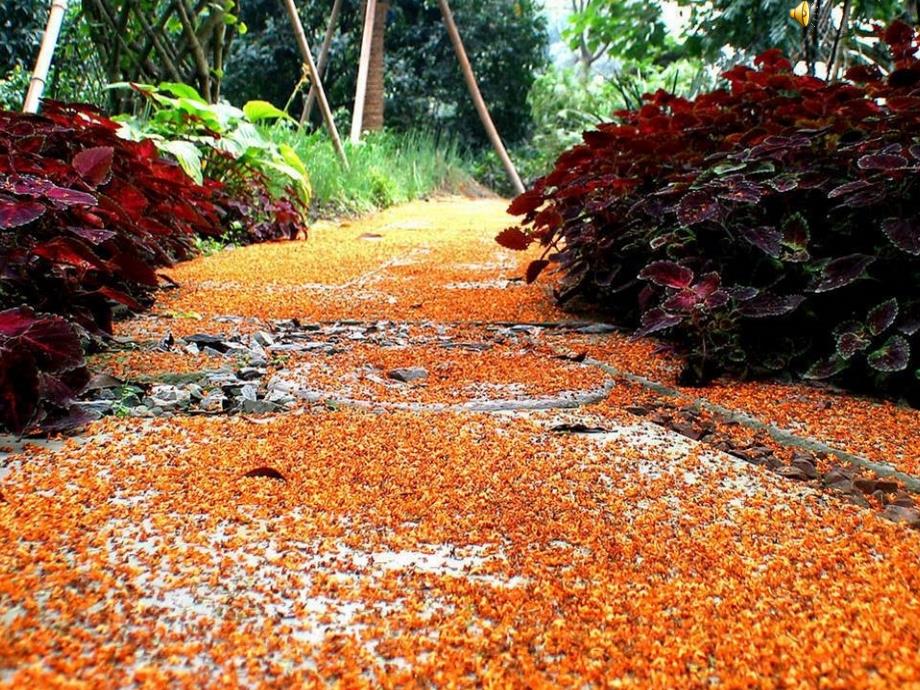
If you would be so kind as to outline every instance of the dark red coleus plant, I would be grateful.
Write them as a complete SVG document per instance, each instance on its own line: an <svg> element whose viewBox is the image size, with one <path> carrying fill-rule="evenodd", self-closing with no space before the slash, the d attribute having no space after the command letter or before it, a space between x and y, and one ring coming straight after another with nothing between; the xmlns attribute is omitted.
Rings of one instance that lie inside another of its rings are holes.
<svg viewBox="0 0 920 690"><path fill-rule="evenodd" d="M24 307L0 312L0 424L15 431L20 431L52 414L57 413L56 423L61 423L61 412L69 422L80 422L79 413L70 413L71 401L90 378L84 363L81 344L71 324L61 317L35 314L31 309Z"/></svg>
<svg viewBox="0 0 920 690"><path fill-rule="evenodd" d="M51 408L67 409L69 397L85 383L81 350L74 326L97 336L111 332L113 308L117 305L137 311L151 302L151 293L158 283L156 269L193 254L195 235L221 235L223 220L238 213L217 183L196 184L176 165L160 158L152 142L127 142L116 135L118 126L89 107L46 102L41 116L0 111L0 373L0 424L18 432L43 419Z"/></svg>
<svg viewBox="0 0 920 690"><path fill-rule="evenodd" d="M549 174L512 202L509 212L524 217L521 227L507 229L496 240L507 248L523 249L536 242L546 249L527 276L534 280L551 259L564 275L556 295L563 301L576 297L601 305L623 324L671 338L687 353L686 382L701 381L716 372L753 373L796 369L813 378L831 377L918 396L920 309L920 41L914 29L897 22L878 34L889 46L892 60L887 77L875 66L853 67L844 81L832 82L794 74L788 61L776 50L760 55L753 67L737 66L724 73L726 87L690 100L661 91L645 96L641 109L616 113L617 120L584 135L584 143L562 154Z"/></svg>

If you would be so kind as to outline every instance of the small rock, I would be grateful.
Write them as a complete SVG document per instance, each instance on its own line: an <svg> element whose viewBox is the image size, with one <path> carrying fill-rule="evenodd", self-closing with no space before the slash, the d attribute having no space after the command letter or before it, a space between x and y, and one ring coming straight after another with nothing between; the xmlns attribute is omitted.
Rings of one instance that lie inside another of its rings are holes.
<svg viewBox="0 0 920 690"><path fill-rule="evenodd" d="M183 348L186 353L193 355L196 355L200 353L200 350L197 344L193 343L189 343Z"/></svg>
<svg viewBox="0 0 920 690"><path fill-rule="evenodd" d="M700 429L696 428L690 424L677 422L677 423L673 424L672 429L678 433L691 439L691 440L698 441L701 439L705 432Z"/></svg>
<svg viewBox="0 0 920 690"><path fill-rule="evenodd" d="M765 466L772 471L776 471L785 466L782 461L774 455L770 455L763 459Z"/></svg>
<svg viewBox="0 0 920 690"><path fill-rule="evenodd" d="M885 518L896 523L902 523L916 529L920 529L920 509L906 507L895 504L889 504L881 514Z"/></svg>
<svg viewBox="0 0 920 690"><path fill-rule="evenodd" d="M408 368L399 368L391 370L387 373L387 377L400 382L407 383L418 380L422 380L427 378L428 374L427 370L421 367L410 367Z"/></svg>
<svg viewBox="0 0 920 690"><path fill-rule="evenodd" d="M798 468L810 479L817 479L818 475L817 469L812 461L806 458L799 456L797 456L792 459L791 465Z"/></svg>
<svg viewBox="0 0 920 690"><path fill-rule="evenodd" d="M240 409L243 413L253 413L257 414L262 413L267 413L276 411L279 408L273 403L265 400L243 399Z"/></svg>
<svg viewBox="0 0 920 690"><path fill-rule="evenodd" d="M885 493L893 493L899 490L900 485L897 481L890 479L878 479L876 482L876 489Z"/></svg>
<svg viewBox="0 0 920 690"><path fill-rule="evenodd" d="M822 481L825 487L841 491L850 491L853 487L853 483L851 478L838 468L834 468L825 474Z"/></svg>
<svg viewBox="0 0 920 690"><path fill-rule="evenodd" d="M203 390L200 385L199 385L193 383L186 386L186 391L190 394L191 399L196 400L200 400L204 397Z"/></svg>
<svg viewBox="0 0 920 690"><path fill-rule="evenodd" d="M869 503L864 496L857 492L846 494L844 497L847 501L858 506L867 508L871 507Z"/></svg>
<svg viewBox="0 0 920 690"><path fill-rule="evenodd" d="M215 413L223 411L226 406L227 398L221 393L215 393L210 394L202 399L199 404L199 408L203 411Z"/></svg>
<svg viewBox="0 0 920 690"><path fill-rule="evenodd" d="M631 414L639 416L644 416L648 414L649 410L645 407L637 405L630 405L625 407L625 411Z"/></svg>
<svg viewBox="0 0 920 690"><path fill-rule="evenodd" d="M855 478L853 482L854 487L865 494L872 494L876 489L877 482L875 480L868 478Z"/></svg>
<svg viewBox="0 0 920 690"><path fill-rule="evenodd" d="M272 403L283 406L289 406L297 400L293 396L285 392L278 390L272 390L267 393L265 400Z"/></svg>
<svg viewBox="0 0 920 690"><path fill-rule="evenodd" d="M212 385L225 386L239 385L239 379L233 374L227 371L222 371L208 375L205 380L208 383Z"/></svg>
<svg viewBox="0 0 920 690"><path fill-rule="evenodd" d="M255 367L246 367L241 369L237 373L238 378L245 381L251 381L262 377L266 374L266 369Z"/></svg>
<svg viewBox="0 0 920 690"><path fill-rule="evenodd" d="M137 417L149 418L153 416L150 409L145 405L141 404L131 408L131 415Z"/></svg>
<svg viewBox="0 0 920 690"><path fill-rule="evenodd" d="M794 465L783 465L776 468L775 472L780 475L788 479L791 479L799 481L806 481L810 478L802 469Z"/></svg>
<svg viewBox="0 0 920 690"><path fill-rule="evenodd" d="M84 388L85 391L102 390L117 388L124 385L124 381L105 373L97 373L89 381Z"/></svg>
<svg viewBox="0 0 920 690"><path fill-rule="evenodd" d="M169 385L157 385L152 387L148 395L144 400L145 404L153 411L159 407L161 412L166 409L174 409L180 407L186 407L189 403L191 399L191 395L188 391L178 387Z"/></svg>
<svg viewBox="0 0 920 690"><path fill-rule="evenodd" d="M88 401L81 401L74 403L81 410L97 417L105 415L111 412L113 405L112 401L104 400L92 400Z"/></svg>
<svg viewBox="0 0 920 690"><path fill-rule="evenodd" d="M268 332L262 331L258 331L252 336L253 341L257 343L262 346L268 347L273 346L275 342L273 337Z"/></svg>
<svg viewBox="0 0 920 690"><path fill-rule="evenodd" d="M252 384L247 384L241 387L239 395L245 401L253 401L257 400L258 395L258 387Z"/></svg>
<svg viewBox="0 0 920 690"><path fill-rule="evenodd" d="M182 340L187 343L193 343L202 348L209 346L216 349L223 347L223 342L221 337L199 333L183 337Z"/></svg>
<svg viewBox="0 0 920 690"><path fill-rule="evenodd" d="M732 449L727 451L729 455L740 459L746 462L753 464L758 465L762 464L762 461L758 458L750 454L743 450Z"/></svg>
<svg viewBox="0 0 920 690"><path fill-rule="evenodd" d="M603 323L593 323L576 329L576 332L587 334L604 334L618 331L619 329L611 324Z"/></svg>
<svg viewBox="0 0 920 690"><path fill-rule="evenodd" d="M891 504L910 508L916 506L915 502L911 496L904 492L900 491L888 502Z"/></svg>

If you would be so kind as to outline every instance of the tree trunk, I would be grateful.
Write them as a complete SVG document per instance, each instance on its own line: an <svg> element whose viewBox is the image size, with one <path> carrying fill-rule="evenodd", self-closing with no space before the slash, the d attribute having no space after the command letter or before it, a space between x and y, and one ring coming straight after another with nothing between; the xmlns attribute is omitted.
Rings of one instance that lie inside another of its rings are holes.
<svg viewBox="0 0 920 690"><path fill-rule="evenodd" d="M374 25L372 39L367 88L365 99L363 123L363 130L383 130L384 122L385 92L384 86L385 66L385 35L386 19L389 8L388 0L382 0L376 4Z"/></svg>

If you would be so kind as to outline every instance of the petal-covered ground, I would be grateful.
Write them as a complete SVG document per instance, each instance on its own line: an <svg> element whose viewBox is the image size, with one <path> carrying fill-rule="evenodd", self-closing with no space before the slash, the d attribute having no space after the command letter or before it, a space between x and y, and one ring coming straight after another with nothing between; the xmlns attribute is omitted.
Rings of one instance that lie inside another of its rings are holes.
<svg viewBox="0 0 920 690"><path fill-rule="evenodd" d="M154 314L122 324L125 351L106 354L96 364L139 388L208 371L217 376L193 380L197 396L248 388L244 402L263 403L271 414L239 412L230 392L222 409L175 405L169 415L108 416L60 447L28 448L0 459L0 688L598 687L683 688L920 688L920 531L909 527L914 496L902 478L920 474L920 415L914 411L804 385L724 383L709 389L676 390L676 362L650 343L584 324L555 308L544 286L521 283L522 260L491 241L507 222L501 201L454 199L408 205L369 219L315 229L309 241L230 250L180 266L170 274L181 287L163 295ZM810 441L897 468L901 481L849 470L834 454L800 455ZM797 436L803 444L690 406L702 397ZM834 486L872 481L863 506ZM650 385L624 380L615 370L643 376Z"/></svg>

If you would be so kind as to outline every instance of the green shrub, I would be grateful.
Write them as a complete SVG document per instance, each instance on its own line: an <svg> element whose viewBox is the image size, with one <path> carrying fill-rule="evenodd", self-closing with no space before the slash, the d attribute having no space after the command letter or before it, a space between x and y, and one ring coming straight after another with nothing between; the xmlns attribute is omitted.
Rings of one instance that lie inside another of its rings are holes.
<svg viewBox="0 0 920 690"><path fill-rule="evenodd" d="M158 86L133 84L129 86L146 97L149 106L143 116L120 116L116 118L122 125L120 136L134 140L151 139L161 152L175 159L187 174L200 185L206 178L220 182L249 209L249 222L245 229L251 240L258 241L287 235L294 236L305 228L306 210L311 194L310 179L305 166L293 148L284 143L278 144L263 136L257 126L261 122L288 119L283 112L266 101L250 101L240 109L226 103L208 104L191 86L177 83L162 83Z"/></svg>

